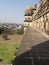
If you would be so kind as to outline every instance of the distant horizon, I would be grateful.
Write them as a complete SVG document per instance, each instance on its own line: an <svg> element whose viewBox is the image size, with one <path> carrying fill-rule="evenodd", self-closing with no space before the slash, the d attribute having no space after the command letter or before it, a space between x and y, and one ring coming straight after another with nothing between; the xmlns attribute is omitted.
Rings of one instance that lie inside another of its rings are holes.
<svg viewBox="0 0 49 65"><path fill-rule="evenodd" d="M1 23L13 23L20 24L24 24L24 22L19 23L21 22L17 23L19 22L0 22Z"/></svg>
<svg viewBox="0 0 49 65"><path fill-rule="evenodd" d="M25 23L21 23L11 22L0 22L2 24L23 24Z"/></svg>
<svg viewBox="0 0 49 65"><path fill-rule="evenodd" d="M24 16L25 10L28 5L34 6L34 4L38 4L39 2L39 0L28 0L30 1L26 0L16 0L18 1L14 0L0 0L0 22L3 23L18 23L19 25L19 23L23 24L24 22Z"/></svg>

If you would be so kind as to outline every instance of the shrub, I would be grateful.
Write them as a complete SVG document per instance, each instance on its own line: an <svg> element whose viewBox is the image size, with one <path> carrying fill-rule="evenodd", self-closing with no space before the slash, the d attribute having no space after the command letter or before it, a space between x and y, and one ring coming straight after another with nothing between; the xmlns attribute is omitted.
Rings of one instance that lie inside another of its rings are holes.
<svg viewBox="0 0 49 65"><path fill-rule="evenodd" d="M5 40L9 40L10 38L9 39L8 34L4 33L6 34L2 34L4 35L2 36Z"/></svg>
<svg viewBox="0 0 49 65"><path fill-rule="evenodd" d="M0 34L5 34L5 33L9 34L13 34L14 33L13 29L9 28L5 27L7 28L4 27L1 27L0 30Z"/></svg>
<svg viewBox="0 0 49 65"><path fill-rule="evenodd" d="M0 58L0 62L2 62L4 60Z"/></svg>
<svg viewBox="0 0 49 65"><path fill-rule="evenodd" d="M4 30L4 27L0 27L0 34L2 34Z"/></svg>
<svg viewBox="0 0 49 65"><path fill-rule="evenodd" d="M16 33L20 35L23 35L24 32L24 28L23 27L19 29L17 29Z"/></svg>

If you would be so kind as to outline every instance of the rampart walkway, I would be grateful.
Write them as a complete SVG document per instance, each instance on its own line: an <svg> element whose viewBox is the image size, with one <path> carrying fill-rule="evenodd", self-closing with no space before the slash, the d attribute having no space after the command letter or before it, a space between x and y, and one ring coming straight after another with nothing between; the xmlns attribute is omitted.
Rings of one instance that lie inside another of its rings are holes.
<svg viewBox="0 0 49 65"><path fill-rule="evenodd" d="M20 47L17 54L17 58L15 58L13 65L49 65L49 39L48 39L38 31L32 28L28 28L28 29L22 40Z"/></svg>

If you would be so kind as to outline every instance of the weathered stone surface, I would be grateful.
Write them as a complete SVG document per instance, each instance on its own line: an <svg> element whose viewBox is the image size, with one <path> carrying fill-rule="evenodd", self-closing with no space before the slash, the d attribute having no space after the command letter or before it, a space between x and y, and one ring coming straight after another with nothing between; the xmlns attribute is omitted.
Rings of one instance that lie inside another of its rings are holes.
<svg viewBox="0 0 49 65"><path fill-rule="evenodd" d="M28 28L28 29L25 35L22 40L20 47L17 54L17 59L16 57L13 63L13 65L49 65L49 40L43 35L36 30L32 29L33 28Z"/></svg>

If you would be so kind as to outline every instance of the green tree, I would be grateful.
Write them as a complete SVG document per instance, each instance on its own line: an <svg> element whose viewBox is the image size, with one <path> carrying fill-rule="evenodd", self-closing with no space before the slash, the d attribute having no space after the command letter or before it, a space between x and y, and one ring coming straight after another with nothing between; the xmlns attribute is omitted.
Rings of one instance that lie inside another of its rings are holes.
<svg viewBox="0 0 49 65"><path fill-rule="evenodd" d="M24 31L24 27L19 28L21 29L17 29L16 33L20 35L23 35Z"/></svg>

